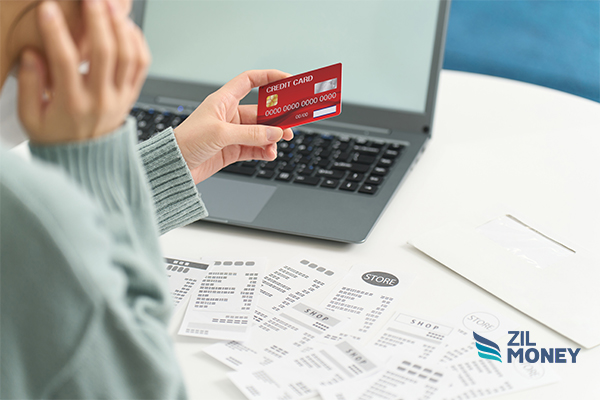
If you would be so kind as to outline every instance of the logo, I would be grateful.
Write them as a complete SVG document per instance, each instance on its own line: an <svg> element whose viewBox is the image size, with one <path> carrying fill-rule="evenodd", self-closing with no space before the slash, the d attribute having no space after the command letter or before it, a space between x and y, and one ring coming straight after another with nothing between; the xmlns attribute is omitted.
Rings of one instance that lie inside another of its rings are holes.
<svg viewBox="0 0 600 400"><path fill-rule="evenodd" d="M532 367L533 364L542 363L576 363L580 348L554 348L538 347L536 343L531 340L529 331L508 331L508 334L512 336L507 343L506 356L507 363L516 363L529 365L521 372L531 378L534 378L543 375L543 368L539 367ZM481 358L503 362L499 347L496 343L473 332L473 336L476 341L476 347Z"/></svg>
<svg viewBox="0 0 600 400"><path fill-rule="evenodd" d="M374 272L369 272L362 275L363 281L372 285L384 287L391 287L397 285L400 281L393 275L385 272L381 272L373 271Z"/></svg>
<svg viewBox="0 0 600 400"><path fill-rule="evenodd" d="M502 362L502 360L499 346L494 342L481 336L474 332L473 333L474 338L476 341L476 346L478 350L478 353L481 358L499 361Z"/></svg>

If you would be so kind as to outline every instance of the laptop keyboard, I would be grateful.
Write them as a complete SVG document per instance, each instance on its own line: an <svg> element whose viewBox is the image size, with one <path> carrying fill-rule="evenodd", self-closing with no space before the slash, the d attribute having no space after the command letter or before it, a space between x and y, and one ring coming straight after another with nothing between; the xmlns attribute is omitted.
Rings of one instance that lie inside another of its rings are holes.
<svg viewBox="0 0 600 400"><path fill-rule="evenodd" d="M223 172L247 176L260 180L272 180L299 185L306 185L325 189L359 193L367 195L374 195L383 183L390 168L396 163L404 148L402 144L383 141L317 133L308 128L295 128L293 140L278 142L278 158L270 162L254 160L234 163L222 169ZM139 141L144 141L169 126L175 127L185 120L188 115L135 107L130 114L137 119L138 135Z"/></svg>

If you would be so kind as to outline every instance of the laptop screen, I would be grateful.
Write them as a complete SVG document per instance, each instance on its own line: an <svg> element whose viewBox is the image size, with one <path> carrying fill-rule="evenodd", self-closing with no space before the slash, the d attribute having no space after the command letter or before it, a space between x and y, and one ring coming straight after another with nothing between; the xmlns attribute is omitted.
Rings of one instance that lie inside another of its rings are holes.
<svg viewBox="0 0 600 400"><path fill-rule="evenodd" d="M179 1L149 0L146 5L143 26L153 57L150 76L197 82L202 84L221 85L245 70L274 68L293 74L297 74L339 62L343 63L343 102L386 109L420 113L425 113L439 5L439 0L299 1L289 0L267 1Z"/></svg>

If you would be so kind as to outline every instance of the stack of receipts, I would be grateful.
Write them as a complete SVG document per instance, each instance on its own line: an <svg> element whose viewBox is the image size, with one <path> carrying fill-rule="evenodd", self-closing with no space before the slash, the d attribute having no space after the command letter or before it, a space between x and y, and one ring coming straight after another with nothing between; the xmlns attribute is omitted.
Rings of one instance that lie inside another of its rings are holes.
<svg viewBox="0 0 600 400"><path fill-rule="evenodd" d="M310 259L297 259L266 272L264 260L204 260L200 262L167 259L167 271L175 307L187 307L179 335L225 340L205 347L204 352L233 369L227 376L249 400L299 400L319 396L324 400L477 399L527 389L559 381L557 375L545 365L508 363L479 358L473 337L473 330L493 341L515 327L511 321L477 304L467 303L439 319L417 316L398 309L398 300L414 279L397 267L354 266L350 270L332 268ZM482 320L494 321L494 331L480 331Z"/></svg>

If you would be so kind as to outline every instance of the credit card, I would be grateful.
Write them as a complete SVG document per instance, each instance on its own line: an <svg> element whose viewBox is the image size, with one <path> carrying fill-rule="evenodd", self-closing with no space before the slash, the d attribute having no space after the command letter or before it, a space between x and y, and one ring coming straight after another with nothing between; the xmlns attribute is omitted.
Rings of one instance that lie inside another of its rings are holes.
<svg viewBox="0 0 600 400"><path fill-rule="evenodd" d="M257 120L258 124L280 127L285 129L336 116L341 113L341 93L342 63L332 65L283 79L266 85L259 88Z"/></svg>

